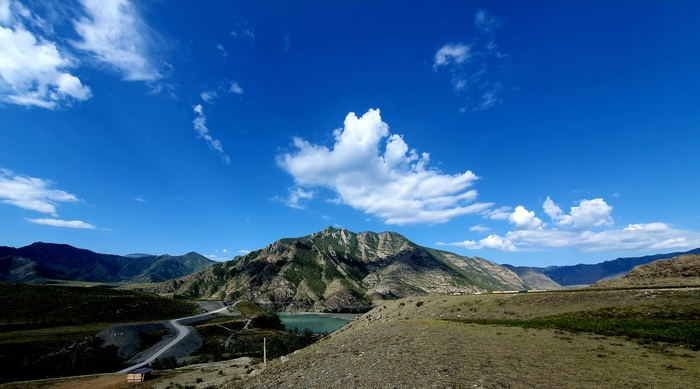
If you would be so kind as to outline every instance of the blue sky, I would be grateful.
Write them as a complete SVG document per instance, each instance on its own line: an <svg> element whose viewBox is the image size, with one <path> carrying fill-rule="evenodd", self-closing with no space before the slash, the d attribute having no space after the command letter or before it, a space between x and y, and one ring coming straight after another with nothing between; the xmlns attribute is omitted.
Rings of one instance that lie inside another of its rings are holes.
<svg viewBox="0 0 700 389"><path fill-rule="evenodd" d="M543 1L332 1L58 1L0 0L0 244L17 247L37 241L65 243L99 252L125 254L134 252L181 254L192 250L221 261L267 245L280 238L303 236L331 225L355 231L397 231L419 244L504 263L539 266L598 262L617 258L700 248L700 152L700 23L700 3L693 1L641 1L637 2Z"/></svg>

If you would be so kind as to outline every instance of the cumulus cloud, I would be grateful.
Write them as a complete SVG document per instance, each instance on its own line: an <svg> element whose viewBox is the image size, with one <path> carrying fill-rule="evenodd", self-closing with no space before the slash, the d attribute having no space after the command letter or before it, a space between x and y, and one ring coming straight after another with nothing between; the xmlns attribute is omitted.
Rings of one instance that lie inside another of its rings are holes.
<svg viewBox="0 0 700 389"><path fill-rule="evenodd" d="M570 214L564 214L561 208L552 201L548 196L543 205L544 212L556 223L561 226L570 226L575 229L584 229L594 227L610 226L614 224L612 217L610 215L613 209L602 198L598 198L590 200L581 200L578 206L571 207Z"/></svg>
<svg viewBox="0 0 700 389"><path fill-rule="evenodd" d="M218 154L224 163L229 164L230 162L230 157L226 154L220 141L214 138L210 135L209 130L206 125L206 117L203 111L202 105L198 104L192 108L196 115L195 119L193 121L194 128L198 135L205 140L210 148Z"/></svg>
<svg viewBox="0 0 700 389"><path fill-rule="evenodd" d="M16 174L9 170L4 169L0 169L0 202L16 206L25 209L50 214L56 216L56 208L58 204L68 202L75 202L79 201L76 196L67 192L56 189L51 189L53 182L44 179Z"/></svg>
<svg viewBox="0 0 700 389"><path fill-rule="evenodd" d="M32 32L26 30L24 25L19 21L12 27L0 26L0 95L0 99L5 102L18 105L31 106L53 109L73 101L83 101L89 99L92 95L90 88L82 84L81 80L70 72L76 65L70 57L60 51L55 42L35 36ZM8 1L0 6L0 23L7 24L16 17L20 21L23 15L13 15ZM31 17L30 12L23 8L24 17Z"/></svg>
<svg viewBox="0 0 700 389"><path fill-rule="evenodd" d="M32 223L46 225L56 227L68 228L85 229L93 229L97 228L93 225L79 220L65 220L45 218L39 219L26 219Z"/></svg>
<svg viewBox="0 0 700 389"><path fill-rule="evenodd" d="M428 153L420 153L408 147L402 136L390 133L388 125L382 121L379 110L371 109L359 118L353 113L347 114L343 127L334 131L335 142L332 148L313 144L300 138L293 138L294 152L278 155L277 162L282 169L292 175L298 187L321 187L329 189L337 195L336 201L380 218L388 224L443 223L462 215L482 212L493 205L489 203L474 203L478 192L469 189L478 177L469 171L459 174L445 174L429 167L430 157Z"/></svg>
<svg viewBox="0 0 700 389"><path fill-rule="evenodd" d="M607 251L629 252L647 250L689 249L700 246L700 233L694 231L675 229L667 223L658 222L650 223L630 224L623 228L611 228L614 222L611 215L612 209L602 198L580 200L578 207L573 205L569 214L565 214L559 206L548 197L543 204L544 213L554 222L554 226L549 227L532 212L519 205L510 215L508 219L515 227L514 231L509 231L503 235L493 234L479 241L469 240L458 242L437 244L463 247L469 249L480 249L487 248L506 251L534 251L567 248L574 248L584 252Z"/></svg>
<svg viewBox="0 0 700 389"><path fill-rule="evenodd" d="M508 220L515 225L516 229L525 229L530 230L539 228L543 225L542 220L535 216L534 211L528 211L522 206L517 206L512 214L511 213Z"/></svg>
<svg viewBox="0 0 700 389"><path fill-rule="evenodd" d="M473 112L485 110L501 103L501 94L504 88L502 80L505 76L508 68L506 60L508 56L500 52L494 38L494 31L503 25L501 20L490 15L484 10L475 12L474 21L474 26L478 33L471 44L459 43L447 43L440 47L435 54L433 60L433 71L445 72L449 75L453 91L461 97L467 105L460 108L460 112Z"/></svg>
<svg viewBox="0 0 700 389"><path fill-rule="evenodd" d="M95 60L106 65L121 74L126 81L153 81L163 78L152 58L152 46L156 35L147 25L139 14L136 6L128 0L80 0L87 15L74 22L75 29L82 39L74 43L76 47L91 54Z"/></svg>

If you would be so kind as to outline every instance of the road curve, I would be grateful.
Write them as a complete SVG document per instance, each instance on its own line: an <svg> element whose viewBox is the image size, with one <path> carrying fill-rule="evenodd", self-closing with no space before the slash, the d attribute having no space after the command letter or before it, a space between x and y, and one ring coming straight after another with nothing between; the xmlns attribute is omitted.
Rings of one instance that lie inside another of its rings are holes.
<svg viewBox="0 0 700 389"><path fill-rule="evenodd" d="M169 342L148 358L142 362L128 367L117 372L119 374L125 374L131 371L148 365L181 341L188 335L191 333L191 328L187 326L180 324L181 321L198 321L195 319L200 319L206 316L226 311L230 307L234 307L240 301L236 301L232 306L227 306L220 309L197 315L181 318L170 320L171 324L177 333L176 337Z"/></svg>

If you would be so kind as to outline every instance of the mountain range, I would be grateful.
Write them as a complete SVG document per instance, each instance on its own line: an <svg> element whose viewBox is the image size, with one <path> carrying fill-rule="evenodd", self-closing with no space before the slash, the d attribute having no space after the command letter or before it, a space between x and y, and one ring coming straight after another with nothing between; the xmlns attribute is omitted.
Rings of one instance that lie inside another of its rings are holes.
<svg viewBox="0 0 700 389"><path fill-rule="evenodd" d="M583 285L590 285L600 280L621 277L628 273L635 267L663 259L667 259L686 254L700 254L700 247L686 252L678 252L663 254L659 254L637 257L630 257L620 258L596 264L580 264L568 266L526 267L509 267L517 273L523 272L527 270L531 270L545 275L559 284L564 286Z"/></svg>
<svg viewBox="0 0 700 389"><path fill-rule="evenodd" d="M76 248L69 245L38 242L25 247L17 248L0 246L0 281L20 283L42 283L52 280L70 280L100 282L159 282L184 276L211 266L214 262L194 252L179 256L138 254L125 256L95 253L89 250Z"/></svg>
<svg viewBox="0 0 700 389"><path fill-rule="evenodd" d="M493 262L477 257L465 257L452 253L423 247L394 232L370 232L354 233L347 230L329 227L319 232L299 238L282 239L264 248L182 278L165 282L152 289L156 292L170 293L187 298L236 300L245 299L270 309L294 311L364 311L378 301L434 293L456 294L485 292L495 290L520 290L534 288L510 270Z"/></svg>

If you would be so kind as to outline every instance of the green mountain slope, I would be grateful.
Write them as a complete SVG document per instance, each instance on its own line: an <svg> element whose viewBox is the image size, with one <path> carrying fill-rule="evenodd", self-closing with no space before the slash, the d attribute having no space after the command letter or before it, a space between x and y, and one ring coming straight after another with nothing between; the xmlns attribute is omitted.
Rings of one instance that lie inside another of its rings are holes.
<svg viewBox="0 0 700 389"><path fill-rule="evenodd" d="M187 298L246 299L271 309L297 311L309 310L324 311L364 311L376 301L434 293L471 293L501 289L525 289L530 287L510 270L484 259L463 257L452 253L421 247L395 232L365 232L356 234L344 229L328 228L305 237L282 239L264 248L183 278L162 283L155 291L173 293Z"/></svg>

